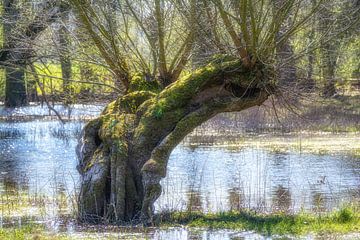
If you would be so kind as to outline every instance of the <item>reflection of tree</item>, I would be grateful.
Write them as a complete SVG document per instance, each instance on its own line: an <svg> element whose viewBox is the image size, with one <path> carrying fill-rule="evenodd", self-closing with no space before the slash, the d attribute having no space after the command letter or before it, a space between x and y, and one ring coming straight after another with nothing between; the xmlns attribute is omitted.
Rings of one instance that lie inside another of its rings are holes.
<svg viewBox="0 0 360 240"><path fill-rule="evenodd" d="M206 231L205 236L206 234L206 238L204 238L204 233L201 231L189 231L188 234L189 234L187 239L190 240L208 239L210 239L210 238L209 234L210 235L209 231Z"/></svg>
<svg viewBox="0 0 360 240"><path fill-rule="evenodd" d="M324 194L320 192L313 192L312 199L312 207L314 212L325 212L326 210L326 198Z"/></svg>
<svg viewBox="0 0 360 240"><path fill-rule="evenodd" d="M67 199L68 195L66 190L66 186L65 184L61 182L57 182L56 185L55 193L56 195L56 202L58 209L57 208L58 213L62 213L68 209L68 204Z"/></svg>
<svg viewBox="0 0 360 240"><path fill-rule="evenodd" d="M187 210L190 212L199 212L203 210L202 207L202 198L201 194L199 190L192 189L188 189L190 190L187 193L188 202L187 206Z"/></svg>
<svg viewBox="0 0 360 240"><path fill-rule="evenodd" d="M2 180L2 183L4 191L6 195L11 194L15 194L19 192L20 192L21 188L19 185L18 181L16 180L19 180L13 177L11 173L9 176L5 176Z"/></svg>
<svg viewBox="0 0 360 240"><path fill-rule="evenodd" d="M272 150L277 153L273 154L273 165L278 168L280 168L285 171L289 164L288 158L288 154L279 152L280 151Z"/></svg>
<svg viewBox="0 0 360 240"><path fill-rule="evenodd" d="M244 200L244 194L242 190L239 188L235 187L228 190L228 196L230 211L239 211L243 208L245 203Z"/></svg>
<svg viewBox="0 0 360 240"><path fill-rule="evenodd" d="M192 152L193 152L200 146L196 144L191 144L191 143L185 146Z"/></svg>
<svg viewBox="0 0 360 240"><path fill-rule="evenodd" d="M16 194L22 191L26 192L29 188L29 178L24 174L20 173L21 166L23 162L21 158L21 153L18 153L14 147L16 144L14 139L4 139L0 141L0 146L2 150L0 152L0 174L1 172L0 178L1 184L7 195L8 194Z"/></svg>
<svg viewBox="0 0 360 240"><path fill-rule="evenodd" d="M278 185L276 188L276 189L273 196L273 210L276 211L285 212L289 212L290 210L292 200L291 199L291 194L288 188L283 187L282 185Z"/></svg>
<svg viewBox="0 0 360 240"><path fill-rule="evenodd" d="M349 190L348 191L348 192L350 195L352 199L352 202L356 202L356 201L360 202L360 182L359 185L353 189Z"/></svg>
<svg viewBox="0 0 360 240"><path fill-rule="evenodd" d="M216 140L219 136L206 134L207 133L199 133L197 130L194 134L187 136L186 143L190 146L197 146L195 147L202 146L211 146L215 144Z"/></svg>

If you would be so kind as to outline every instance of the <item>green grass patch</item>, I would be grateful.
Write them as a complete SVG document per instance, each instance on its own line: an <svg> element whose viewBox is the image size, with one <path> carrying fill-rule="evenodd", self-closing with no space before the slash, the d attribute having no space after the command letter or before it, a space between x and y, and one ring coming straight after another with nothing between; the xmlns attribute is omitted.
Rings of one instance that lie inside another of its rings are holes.
<svg viewBox="0 0 360 240"><path fill-rule="evenodd" d="M170 214L163 220L162 225L167 226L171 226L179 224L188 226L189 227L203 227L213 229L225 229L248 230L257 232L261 234L270 235L276 234L281 235L291 234L292 235L303 235L307 233L325 234L359 232L360 230L360 212L352 207L345 207L337 211L331 213L318 215L309 213L287 214L282 213L266 214L261 214L250 211L220 213L214 214L190 213L179 212Z"/></svg>
<svg viewBox="0 0 360 240"><path fill-rule="evenodd" d="M282 236L286 235L297 236L304 235L308 233L325 236L338 236L342 234L355 233L360 232L360 211L354 207L345 207L341 209L327 214L319 214L301 213L292 215L281 213L265 214L261 214L250 211L220 213L214 214L208 214L189 212L180 212L158 215L161 229L165 229L179 225L188 227L214 229L232 229L240 231L254 231L263 235L277 235ZM121 228L120 232L114 231L113 227L109 225L109 231L103 228L104 232L98 234L93 232L94 228L90 228L76 236L65 232L61 233L49 232L43 225L30 222L20 227L13 226L0 228L0 239L9 240L23 240L27 239L48 240L87 239L100 239L99 236L103 239L124 239L125 235L117 235L121 233L127 232L126 228ZM130 234L127 239L136 239L131 235L133 228L128 228ZM147 228L141 228L141 233L146 234Z"/></svg>
<svg viewBox="0 0 360 240"><path fill-rule="evenodd" d="M0 239L5 240L30 240L28 239L35 240L67 240L71 238L68 238L70 237L57 235L45 232L44 227L40 225L33 224L29 224L21 227L15 228L0 228Z"/></svg>

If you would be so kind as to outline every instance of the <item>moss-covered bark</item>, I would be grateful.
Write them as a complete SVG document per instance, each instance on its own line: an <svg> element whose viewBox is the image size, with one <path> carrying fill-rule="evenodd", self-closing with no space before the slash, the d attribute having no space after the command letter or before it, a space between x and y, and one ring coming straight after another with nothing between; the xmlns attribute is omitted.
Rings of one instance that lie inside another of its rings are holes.
<svg viewBox="0 0 360 240"><path fill-rule="evenodd" d="M230 61L215 61L203 68L181 79L160 91L155 84L145 84L146 88L143 92L140 87L143 81L137 76L132 87L133 91L109 104L100 117L88 123L84 129L78 147L78 153L80 161L79 170L82 176L82 182L79 200L80 218L84 221L109 221L113 223L120 223L124 221L137 220L151 221L154 203L161 193L160 179L166 176L167 161L172 151L181 140L197 126L220 112L239 111L263 103L270 93L269 70L263 65L258 64L250 69L243 67L238 59Z"/></svg>

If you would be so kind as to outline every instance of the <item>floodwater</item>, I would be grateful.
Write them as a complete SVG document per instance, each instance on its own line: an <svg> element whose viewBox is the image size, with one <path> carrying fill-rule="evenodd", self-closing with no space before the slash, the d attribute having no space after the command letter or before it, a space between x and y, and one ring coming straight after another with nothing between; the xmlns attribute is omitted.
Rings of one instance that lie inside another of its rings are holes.
<svg viewBox="0 0 360 240"><path fill-rule="evenodd" d="M266 212L280 211L295 212L303 209L318 212L334 209L360 198L360 162L358 158L345 154L315 154L290 151L273 151L257 146L250 146L239 148L233 148L184 142L173 151L169 160L167 177L162 180L163 193L156 203L156 211L179 210L188 210L208 212L216 212L246 208ZM19 119L23 116L37 116L23 121L0 122L0 180L1 204L4 205L15 196L17 202L26 201L32 203L19 211L9 209L2 212L1 225L7 225L6 217L12 221L21 221L21 217L34 217L41 220L53 231L58 231L58 225L65 225L59 219L61 214L71 215L76 205L74 203L79 184L79 175L76 169L77 161L75 153L76 140L84 124L83 119L94 117L101 112L103 106L75 105L70 109L59 105L55 108L63 115L73 120L63 125L56 120L43 118L49 114L47 107L33 106L10 110L0 109L0 117L14 117ZM122 233L121 238L180 239L263 239L266 237L250 232L191 230L182 227L162 230L155 229L144 232L131 232ZM76 237L83 234L74 224L71 217L66 222L65 231L68 235Z"/></svg>

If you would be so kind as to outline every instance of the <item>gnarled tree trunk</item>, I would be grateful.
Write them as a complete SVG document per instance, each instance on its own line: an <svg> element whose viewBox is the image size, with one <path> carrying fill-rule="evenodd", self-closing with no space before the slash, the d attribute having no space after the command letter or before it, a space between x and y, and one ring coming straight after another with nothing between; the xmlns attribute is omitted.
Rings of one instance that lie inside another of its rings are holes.
<svg viewBox="0 0 360 240"><path fill-rule="evenodd" d="M108 105L100 117L88 123L84 129L77 150L80 162L78 168L82 178L79 200L80 221L93 222L105 221L115 223L133 220L141 220L152 221L153 205L161 193L160 180L166 176L167 162L171 152L182 140L189 133L200 124L221 112L241 111L256 105L261 105L267 98L271 91L269 81L271 71L265 65L257 64L250 68L246 68L237 60L224 62L220 61L215 61L203 68L179 80L157 93L150 91L144 91L137 87L130 87L132 91ZM132 83L145 83L141 85L146 87L146 82L139 76L133 78Z"/></svg>

